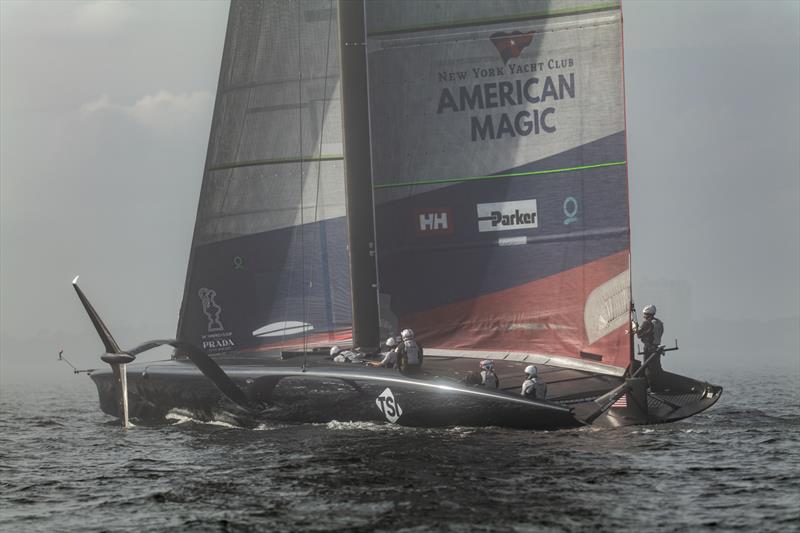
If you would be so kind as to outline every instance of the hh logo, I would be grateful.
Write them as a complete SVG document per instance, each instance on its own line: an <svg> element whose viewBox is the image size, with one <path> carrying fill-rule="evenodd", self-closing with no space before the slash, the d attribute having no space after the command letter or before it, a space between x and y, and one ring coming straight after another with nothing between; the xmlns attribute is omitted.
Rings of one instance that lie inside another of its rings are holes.
<svg viewBox="0 0 800 533"><path fill-rule="evenodd" d="M498 51L505 65L510 59L519 57L522 51L529 46L533 38L533 32L522 33L517 31L511 32L498 32L491 35L490 39Z"/></svg>
<svg viewBox="0 0 800 533"><path fill-rule="evenodd" d="M378 407L390 423L396 423L402 414L402 410L399 404L394 397L391 390L387 387L376 399L376 403Z"/></svg>
<svg viewBox="0 0 800 533"><path fill-rule="evenodd" d="M488 232L534 228L538 228L537 199L532 199L518 201L477 204L478 232Z"/></svg>
<svg viewBox="0 0 800 533"><path fill-rule="evenodd" d="M449 234L453 232L454 228L452 212L450 208L434 208L432 209L424 209L415 211L414 223L418 234L431 235Z"/></svg>

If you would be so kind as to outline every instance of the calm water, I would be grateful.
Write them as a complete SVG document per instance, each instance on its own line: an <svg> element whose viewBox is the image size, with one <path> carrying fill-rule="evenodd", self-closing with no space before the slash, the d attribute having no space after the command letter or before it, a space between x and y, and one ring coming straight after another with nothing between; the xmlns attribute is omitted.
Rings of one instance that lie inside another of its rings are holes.
<svg viewBox="0 0 800 533"><path fill-rule="evenodd" d="M539 433L492 428L410 429L386 425L339 422L322 425L263 425L256 429L241 429L220 421L210 425L176 415L170 425L122 430L98 409L94 388L86 377L65 374L65 385L59 388L4 387L0 396L0 529L8 531L97 530L147 530L238 531L261 530L447 531L706 530L800 531L800 397L797 370L751 374L718 375L715 381L727 389L719 403L709 411L681 423L610 430L586 429Z"/></svg>

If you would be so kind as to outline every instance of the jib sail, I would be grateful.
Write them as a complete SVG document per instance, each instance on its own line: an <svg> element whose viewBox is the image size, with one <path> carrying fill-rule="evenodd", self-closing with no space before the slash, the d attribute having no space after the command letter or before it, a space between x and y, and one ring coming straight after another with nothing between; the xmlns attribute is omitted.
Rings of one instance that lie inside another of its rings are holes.
<svg viewBox="0 0 800 533"><path fill-rule="evenodd" d="M371 129L381 323L388 332L411 326L426 348L481 350L566 356L619 367L627 366L631 357L627 327L630 301L629 230L622 60L622 20L619 2L595 3L577 1L485 2L380 1L366 2Z"/></svg>
<svg viewBox="0 0 800 533"><path fill-rule="evenodd" d="M296 344L301 340L324 343L350 336L351 314L349 272L346 242L337 21L335 3L325 0L232 2L205 169L177 338L193 341L211 353L259 349Z"/></svg>

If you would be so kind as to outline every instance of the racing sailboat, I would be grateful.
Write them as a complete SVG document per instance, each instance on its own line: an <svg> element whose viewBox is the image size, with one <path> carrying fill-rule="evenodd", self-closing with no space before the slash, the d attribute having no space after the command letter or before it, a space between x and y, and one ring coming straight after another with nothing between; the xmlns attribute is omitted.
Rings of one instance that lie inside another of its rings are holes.
<svg viewBox="0 0 800 533"><path fill-rule="evenodd" d="M75 281L74 286L105 345L109 369L92 372L103 411L120 418L159 419L176 407L212 418L220 409L248 417L301 422L368 420L416 426L483 425L546 429L594 424L611 426L676 421L714 405L722 388L665 372L656 391L638 369L631 330L630 236L622 59L622 15L619 0L599 4L573 0L556 1L284 0L257 2L232 0L213 120L177 335L122 351ZM358 346L370 353L403 328L413 328L425 351L424 373L410 377L393 370L331 361L330 345ZM463 378L483 359L494 360L502 387L494 390L468 385ZM518 394L525 367L533 363L548 386L547 399L525 399ZM162 343L175 346L175 356L168 361L136 363L136 355Z"/></svg>

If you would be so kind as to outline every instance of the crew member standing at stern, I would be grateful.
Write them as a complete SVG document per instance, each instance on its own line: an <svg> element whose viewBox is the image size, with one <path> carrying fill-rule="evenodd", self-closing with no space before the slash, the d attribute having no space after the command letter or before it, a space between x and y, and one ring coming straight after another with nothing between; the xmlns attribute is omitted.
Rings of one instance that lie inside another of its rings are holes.
<svg viewBox="0 0 800 533"><path fill-rule="evenodd" d="M643 363L647 361L658 350L664 330L664 325L662 321L655 317L656 311L655 305L646 305L643 310L644 322L640 325L634 321L632 330L644 344L643 353ZM663 371L661 364L661 355L654 355L652 359L645 369L645 373L652 388L658 388L658 382L662 375Z"/></svg>

